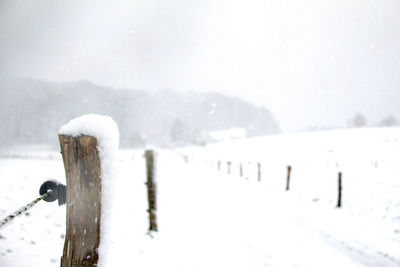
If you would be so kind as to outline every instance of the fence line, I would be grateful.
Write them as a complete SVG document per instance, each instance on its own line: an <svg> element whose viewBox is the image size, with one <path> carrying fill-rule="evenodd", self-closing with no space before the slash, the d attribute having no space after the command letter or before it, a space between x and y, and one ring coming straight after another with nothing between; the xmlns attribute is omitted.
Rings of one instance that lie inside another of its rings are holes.
<svg viewBox="0 0 400 267"><path fill-rule="evenodd" d="M250 164L253 165L249 160L246 166L242 163L246 160L236 160L235 166L237 163L238 172L238 176L241 178L245 177L247 181L248 177L246 174ZM284 190L288 192L291 188L291 178L293 170L292 165L286 165L286 178ZM340 171L339 175L337 189L337 202L336 207L341 207L343 202L342 201L342 174ZM263 166L261 162L256 162L256 178L258 182L261 182L263 177ZM221 167L223 160L220 159L215 162L215 165L213 160L206 160L206 162L211 162L211 164L206 164L206 166L212 166L210 167L216 166L217 171L221 171ZM227 172L228 175L233 175L232 168L234 161L226 160ZM197 158L199 162L205 161L204 160ZM189 156L185 154L184 158L189 158ZM196 159L197 157L191 156L192 159Z"/></svg>

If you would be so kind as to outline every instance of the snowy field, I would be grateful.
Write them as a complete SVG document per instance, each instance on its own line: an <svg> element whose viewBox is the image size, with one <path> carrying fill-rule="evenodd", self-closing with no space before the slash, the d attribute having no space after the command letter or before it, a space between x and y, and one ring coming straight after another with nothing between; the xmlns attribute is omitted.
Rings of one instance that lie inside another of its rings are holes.
<svg viewBox="0 0 400 267"><path fill-rule="evenodd" d="M158 150L158 216L159 232L151 236L147 234L147 225L144 151L132 150L121 150L119 154L118 175L115 179L116 194L113 199L111 237L108 266L208 266L258 266L400 266L400 128L385 129L366 129L283 135L229 141L204 147L183 148L174 151ZM42 201L27 214L19 217L9 224L0 229L0 266L14 267L21 266L60 266L65 230L65 207ZM65 178L61 155L56 151L37 150L20 150L0 151L0 219L37 197L40 184L51 177L65 184ZM339 171L343 173L343 208L335 208L337 199L337 177ZM288 164L292 167L290 191L285 191ZM261 165L261 181L258 181L257 163ZM231 161L231 174L227 170L227 161ZM239 172L241 163L243 171L243 178Z"/></svg>

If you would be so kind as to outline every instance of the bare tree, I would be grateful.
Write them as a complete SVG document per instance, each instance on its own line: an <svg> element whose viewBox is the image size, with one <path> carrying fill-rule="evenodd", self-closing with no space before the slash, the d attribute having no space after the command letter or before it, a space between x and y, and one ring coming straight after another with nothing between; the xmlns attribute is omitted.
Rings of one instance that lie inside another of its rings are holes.
<svg viewBox="0 0 400 267"><path fill-rule="evenodd" d="M390 127L394 126L399 125L398 121L397 120L394 116L387 116L389 117L385 117L380 123L379 126L384 127Z"/></svg>
<svg viewBox="0 0 400 267"><path fill-rule="evenodd" d="M353 117L352 122L352 126L355 127L365 127L367 125L367 121L365 117L365 116L360 113L358 113Z"/></svg>

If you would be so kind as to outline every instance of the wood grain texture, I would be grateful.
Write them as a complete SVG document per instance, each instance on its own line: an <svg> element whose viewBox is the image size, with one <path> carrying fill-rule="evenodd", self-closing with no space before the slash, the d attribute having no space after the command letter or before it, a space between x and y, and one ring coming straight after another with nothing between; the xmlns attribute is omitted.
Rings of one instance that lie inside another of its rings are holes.
<svg viewBox="0 0 400 267"><path fill-rule="evenodd" d="M100 241L101 197L101 175L100 160L97 148L97 140L92 137L83 135L78 137L74 137L63 135L59 135L60 145L64 163L67 185L67 208L66 231L63 255L61 259L61 267L80 267L97 266L98 258L98 249Z"/></svg>

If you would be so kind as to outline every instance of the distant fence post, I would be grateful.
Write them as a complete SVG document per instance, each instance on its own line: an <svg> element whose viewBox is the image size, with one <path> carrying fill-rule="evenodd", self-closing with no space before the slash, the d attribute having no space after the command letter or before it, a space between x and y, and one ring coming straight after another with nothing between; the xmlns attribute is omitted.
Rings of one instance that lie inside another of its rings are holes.
<svg viewBox="0 0 400 267"><path fill-rule="evenodd" d="M337 205L336 207L340 208L342 205L342 174L340 171L338 174L338 194Z"/></svg>
<svg viewBox="0 0 400 267"><path fill-rule="evenodd" d="M67 211L65 243L61 260L61 267L66 267L97 266L98 258L98 249L100 241L101 198L101 173L100 160L97 148L97 139L86 135L75 137L63 135L59 135L60 146L64 164L67 185L66 204Z"/></svg>
<svg viewBox="0 0 400 267"><path fill-rule="evenodd" d="M230 174L231 172L231 166L232 162L231 161L227 161L227 174Z"/></svg>
<svg viewBox="0 0 400 267"><path fill-rule="evenodd" d="M221 169L221 160L218 160L217 167L218 171L222 170Z"/></svg>
<svg viewBox="0 0 400 267"><path fill-rule="evenodd" d="M289 191L290 187L290 182L291 168L292 168L289 164L287 167L287 174L286 187L286 191Z"/></svg>
<svg viewBox="0 0 400 267"><path fill-rule="evenodd" d="M261 179L261 163L258 162L257 164L257 168L258 180L260 183Z"/></svg>
<svg viewBox="0 0 400 267"><path fill-rule="evenodd" d="M155 168L156 164L156 153L152 150L146 150L145 153L146 163L147 183L146 181L148 196L148 201L149 223L149 231L158 231L157 216L156 212L157 210L157 201L156 197L157 193L156 170Z"/></svg>
<svg viewBox="0 0 400 267"><path fill-rule="evenodd" d="M239 166L240 177L243 177L243 165L241 162Z"/></svg>

